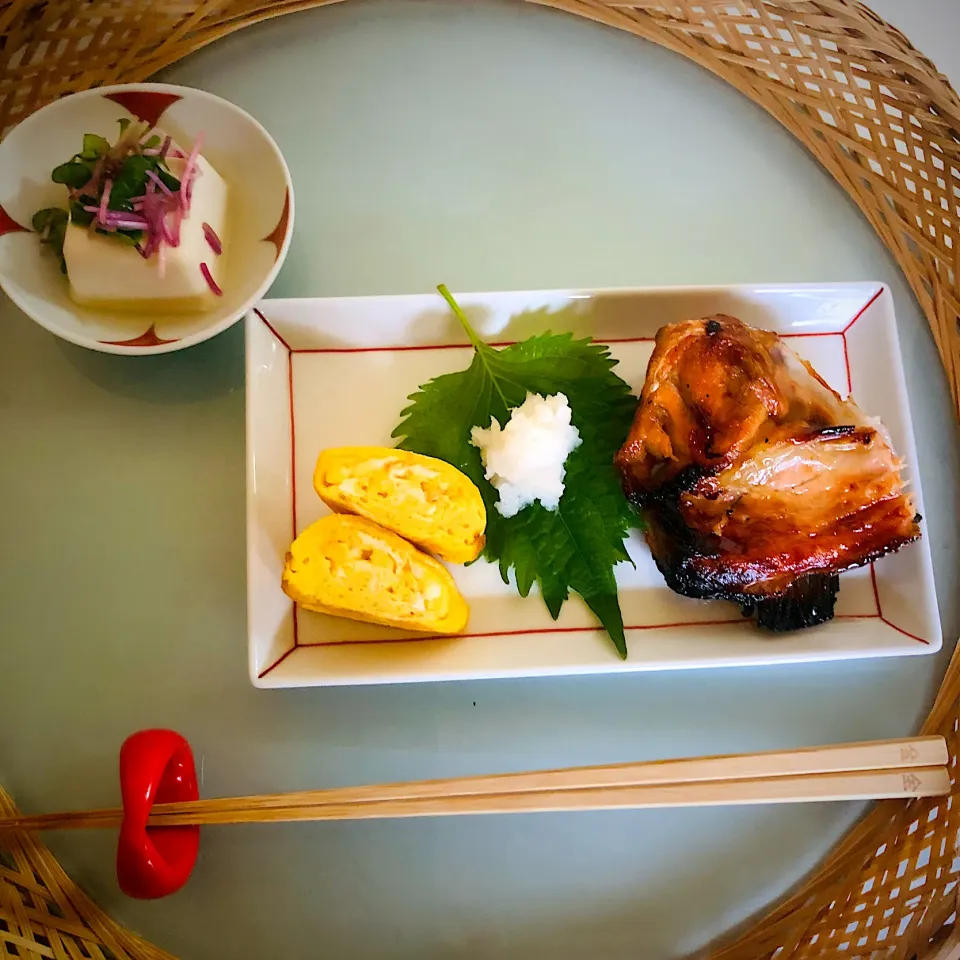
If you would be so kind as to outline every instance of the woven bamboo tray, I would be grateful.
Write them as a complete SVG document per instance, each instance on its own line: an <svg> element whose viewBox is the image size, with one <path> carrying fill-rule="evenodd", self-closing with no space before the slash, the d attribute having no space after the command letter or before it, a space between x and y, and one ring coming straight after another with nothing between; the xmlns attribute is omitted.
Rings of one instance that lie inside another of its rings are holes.
<svg viewBox="0 0 960 960"><path fill-rule="evenodd" d="M659 0L527 0L607 24L677 51L730 83L789 129L850 194L900 265L929 322L948 377L955 408L960 410L960 100L946 79L902 34L854 0ZM960 960L957 845L960 811L953 795L947 799L883 803L874 808L797 893L736 940L714 951L713 960L782 960L821 957ZM191 52L242 27L280 14L346 0L0 0L0 135L37 108L63 94L103 84L143 80ZM49 852L31 835L9 837L0 848L0 945L3 955L104 960L172 960L171 956L116 925L72 882ZM960 658L954 656L923 732L945 736L955 769L960 751ZM11 800L0 788L0 816L14 813Z"/></svg>

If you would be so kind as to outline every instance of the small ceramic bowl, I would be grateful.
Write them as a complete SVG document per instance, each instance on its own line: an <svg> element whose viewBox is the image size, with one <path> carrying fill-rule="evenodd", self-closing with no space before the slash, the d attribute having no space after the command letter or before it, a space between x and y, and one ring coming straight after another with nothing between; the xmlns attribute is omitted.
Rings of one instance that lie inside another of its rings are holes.
<svg viewBox="0 0 960 960"><path fill-rule="evenodd" d="M255 119L230 102L200 90L165 84L129 84L92 89L57 100L25 119L0 142L0 286L26 314L57 336L82 346L108 353L141 355L179 350L211 338L237 321L270 288L288 251L294 223L294 196L289 170L274 140ZM127 117L148 121L188 146L203 131L203 154L228 184L228 223L221 296L212 310L188 314L141 313L79 306L70 297L68 279L62 274L55 254L40 243L30 224L34 213L43 206L66 206L67 188L50 180L51 171L79 151L84 133L97 133L113 141L118 133L117 120Z"/></svg>

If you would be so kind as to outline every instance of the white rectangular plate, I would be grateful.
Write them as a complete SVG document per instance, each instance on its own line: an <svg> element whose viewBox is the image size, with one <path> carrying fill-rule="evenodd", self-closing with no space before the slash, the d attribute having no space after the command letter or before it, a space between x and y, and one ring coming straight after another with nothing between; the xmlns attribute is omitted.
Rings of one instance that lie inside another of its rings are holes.
<svg viewBox="0 0 960 960"><path fill-rule="evenodd" d="M760 631L731 604L684 599L667 589L638 533L627 544L636 567L623 563L616 573L630 651L623 663L584 605L573 597L555 623L536 594L524 601L487 562L451 569L472 610L466 634L453 639L425 639L389 629L297 610L279 587L284 556L294 535L328 511L313 492L312 473L322 448L344 445L387 445L409 395L430 378L466 368L472 357L463 332L439 295L263 301L247 318L248 572L249 664L253 684L263 688L615 672L929 654L941 648L941 636L929 549L924 539L875 564L843 575L834 622L779 637ZM724 312L782 334L842 396L852 393L867 414L881 417L907 466L919 509L923 511L913 438L890 291L880 283L497 293L458 296L482 336L492 342L512 342L545 330L570 331L609 343L620 374L639 394L656 329L668 322Z"/></svg>

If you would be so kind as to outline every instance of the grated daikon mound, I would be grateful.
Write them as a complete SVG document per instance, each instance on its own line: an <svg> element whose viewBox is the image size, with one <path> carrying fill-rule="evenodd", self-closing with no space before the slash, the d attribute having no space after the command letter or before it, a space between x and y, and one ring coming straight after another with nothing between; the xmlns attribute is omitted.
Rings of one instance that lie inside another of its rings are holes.
<svg viewBox="0 0 960 960"><path fill-rule="evenodd" d="M579 432L571 422L571 412L566 395L561 393L545 398L537 394L528 393L523 404L512 411L510 419L503 429L494 418L487 429L473 427L470 442L480 450L486 477L498 491L499 498L496 508L503 517L511 517L530 504L538 501L549 511L557 511L564 490L565 462L570 453L582 443Z"/></svg>

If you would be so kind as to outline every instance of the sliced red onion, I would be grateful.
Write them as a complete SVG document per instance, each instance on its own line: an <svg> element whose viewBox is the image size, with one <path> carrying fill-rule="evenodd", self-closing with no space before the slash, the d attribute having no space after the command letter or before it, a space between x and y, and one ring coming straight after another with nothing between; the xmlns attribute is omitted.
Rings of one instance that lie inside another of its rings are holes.
<svg viewBox="0 0 960 960"><path fill-rule="evenodd" d="M165 158L170 148L172 141L172 137L168 135L165 138L160 148L158 156L162 159Z"/></svg>
<svg viewBox="0 0 960 960"><path fill-rule="evenodd" d="M148 178L167 196L171 196L174 194L152 170L148 170L147 173Z"/></svg>
<svg viewBox="0 0 960 960"><path fill-rule="evenodd" d="M205 262L200 262L200 270L209 288L217 296L223 296L223 291L217 284L213 278L208 266Z"/></svg>
<svg viewBox="0 0 960 960"><path fill-rule="evenodd" d="M204 139L204 133L202 130L197 136L195 140L191 151L187 159L181 179L181 191L184 196L188 210L192 194L192 188L191 181L196 171L197 162Z"/></svg>
<svg viewBox="0 0 960 960"><path fill-rule="evenodd" d="M171 245L175 247L179 247L181 240L181 228L183 216L183 207L178 203L173 209L172 214L171 241Z"/></svg>
<svg viewBox="0 0 960 960"><path fill-rule="evenodd" d="M110 219L110 225L122 230L143 230L147 229L149 225L145 219L132 217L126 218L121 218Z"/></svg>
<svg viewBox="0 0 960 960"><path fill-rule="evenodd" d="M144 247L139 243L137 243L134 248L144 259L148 259L148 255L146 252Z"/></svg>
<svg viewBox="0 0 960 960"><path fill-rule="evenodd" d="M149 192L144 199L141 214L148 223L148 241L145 248L148 256L155 252L165 239L163 222L166 212L168 200L164 195L156 192Z"/></svg>
<svg viewBox="0 0 960 960"><path fill-rule="evenodd" d="M98 214L100 221L105 223L107 219L108 203L112 188L112 179L106 178L104 185L103 192L101 196Z"/></svg>
<svg viewBox="0 0 960 960"><path fill-rule="evenodd" d="M202 228L206 241L213 251L218 256L222 254L222 244L220 239L211 225L206 222L202 222Z"/></svg>
<svg viewBox="0 0 960 960"><path fill-rule="evenodd" d="M167 222L166 215L160 221L162 242L173 246L173 236L172 231Z"/></svg>
<svg viewBox="0 0 960 960"><path fill-rule="evenodd" d="M195 167L192 175L187 185L186 195L187 206L189 206L192 201L193 192L197 179L203 176L203 171L199 166Z"/></svg>
<svg viewBox="0 0 960 960"><path fill-rule="evenodd" d="M103 158L99 158L95 165L90 180L84 185L76 191L71 191L71 196L90 195L95 195L99 190L99 182L102 171L103 163Z"/></svg>
<svg viewBox="0 0 960 960"><path fill-rule="evenodd" d="M147 222L145 217L124 211L109 211L105 222L115 224L122 220L135 222L141 226L146 226Z"/></svg>

